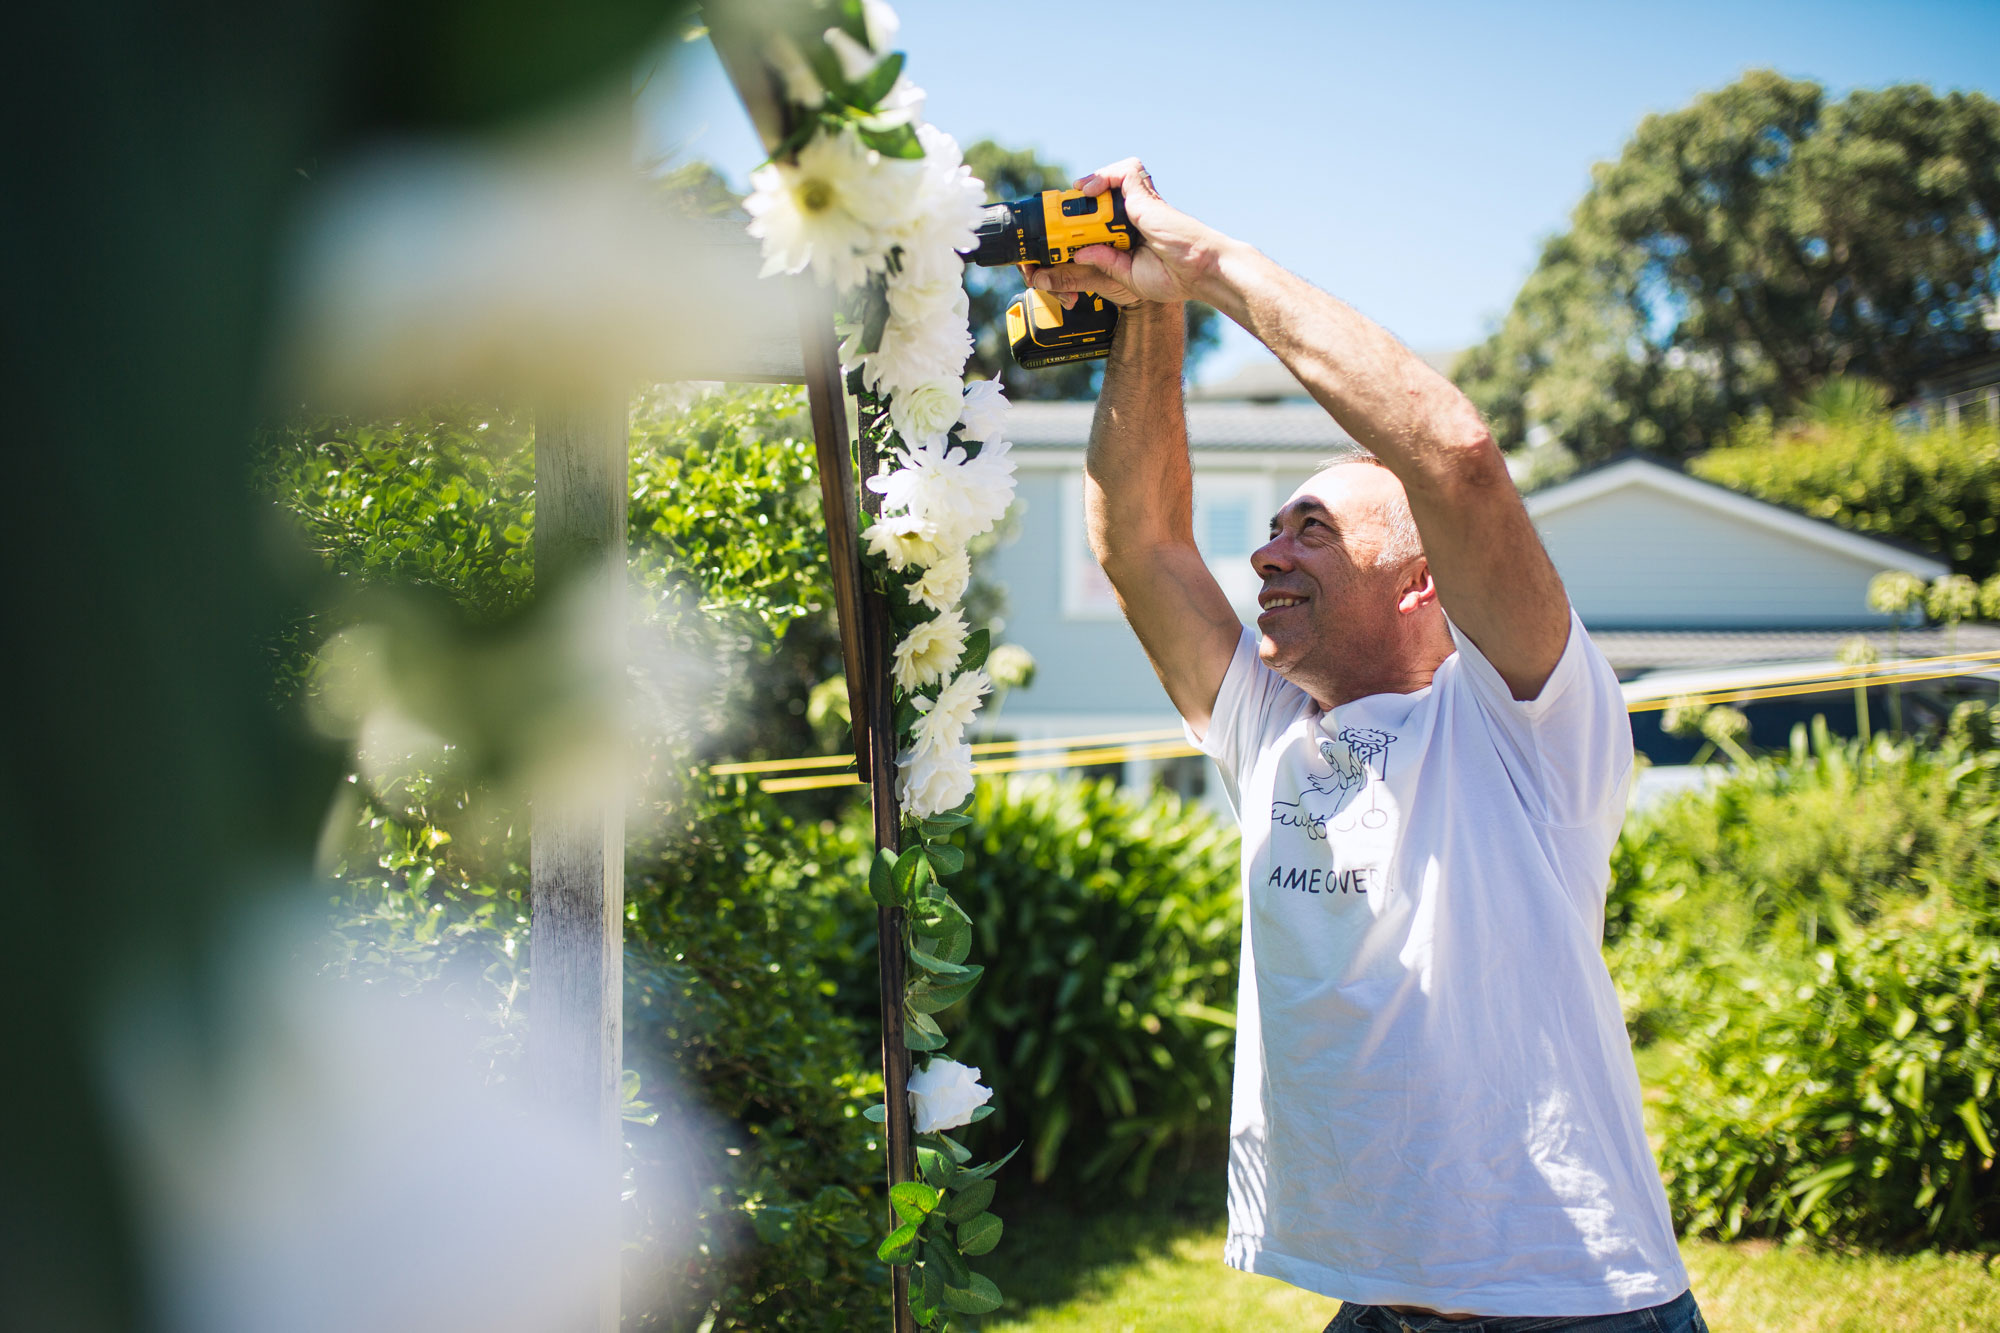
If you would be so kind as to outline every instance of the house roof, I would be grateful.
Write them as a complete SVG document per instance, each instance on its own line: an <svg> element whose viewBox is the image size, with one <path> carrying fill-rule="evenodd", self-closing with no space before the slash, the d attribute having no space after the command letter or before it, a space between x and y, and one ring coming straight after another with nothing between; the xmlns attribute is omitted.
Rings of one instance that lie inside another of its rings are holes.
<svg viewBox="0 0 2000 1333"><path fill-rule="evenodd" d="M1356 447L1352 439L1316 402L1251 403L1233 402L1191 402L1186 409L1190 448L1202 451L1298 452L1309 455L1325 455ZM1096 404L1086 401L1021 401L1009 405L1008 434L1016 449L1077 449L1087 445Z"/></svg>
<svg viewBox="0 0 2000 1333"><path fill-rule="evenodd" d="M1923 658L1955 653L2000 652L2000 625L1969 623L1958 626L1955 632L1940 626L1901 629L1899 633L1888 628L1734 630L1716 629L1591 629L1590 638L1622 678L1665 670L1670 672L1764 664L1834 661L1845 643L1857 637L1867 640L1883 662L1899 657Z"/></svg>
<svg viewBox="0 0 2000 1333"><path fill-rule="evenodd" d="M1803 542L1887 568L1905 569L1927 580L1949 573L1949 565L1907 544L1855 533L1829 522L1689 476L1678 469L1643 455L1629 454L1524 497L1530 516L1538 521L1630 486L1650 489Z"/></svg>

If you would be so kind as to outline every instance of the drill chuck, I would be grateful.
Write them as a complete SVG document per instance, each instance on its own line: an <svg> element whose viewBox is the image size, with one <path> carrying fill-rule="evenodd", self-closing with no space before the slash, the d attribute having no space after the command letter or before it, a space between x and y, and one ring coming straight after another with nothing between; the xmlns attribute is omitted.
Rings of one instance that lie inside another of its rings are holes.
<svg viewBox="0 0 2000 1333"><path fill-rule="evenodd" d="M1035 197L985 207L976 231L976 244L964 254L969 263L982 266L1031 263L1058 264L1070 261L1077 250L1091 244L1108 244L1130 250L1135 238L1120 193L1111 190L1094 197L1077 190L1049 191Z"/></svg>

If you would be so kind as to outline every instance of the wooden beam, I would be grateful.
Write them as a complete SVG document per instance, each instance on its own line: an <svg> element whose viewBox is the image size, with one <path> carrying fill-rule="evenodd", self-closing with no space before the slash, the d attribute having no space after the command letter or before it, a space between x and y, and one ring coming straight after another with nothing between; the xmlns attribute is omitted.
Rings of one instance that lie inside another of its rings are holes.
<svg viewBox="0 0 2000 1333"><path fill-rule="evenodd" d="M530 1022L528 1045L534 1086L543 1104L596 1146L600 1210L596 1216L598 1269L589 1305L564 1318L560 1333L617 1333L620 1323L621 1239L619 1233L622 1039L623 811L615 784L544 790L535 794L531 838ZM615 597L625 582L628 487L628 409L623 393L543 408L536 417L535 581L546 596ZM584 619L603 640L579 647L610 683L622 680L625 624L621 615Z"/></svg>

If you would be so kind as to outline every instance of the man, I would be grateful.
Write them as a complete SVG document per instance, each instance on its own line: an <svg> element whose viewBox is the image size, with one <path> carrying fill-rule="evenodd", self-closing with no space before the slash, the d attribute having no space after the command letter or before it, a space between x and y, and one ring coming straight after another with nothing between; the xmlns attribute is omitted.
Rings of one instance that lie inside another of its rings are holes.
<svg viewBox="0 0 2000 1333"><path fill-rule="evenodd" d="M1640 1092L1619 1005L1601 957L1604 890L1633 765L1629 728L1615 678L1578 623L1491 438L1468 400L1383 329L1263 257L1168 206L1135 159L1078 182L1091 195L1117 188L1144 243L1129 254L1098 246L1029 279L1039 289L1102 292L1125 307L1096 413L1085 473L1091 544L1192 739L1218 763L1243 828L1244 941L1229 1180L1228 1263L1342 1299L1330 1331L1439 1329L1706 1332L1681 1263L1640 1113ZM1242 628L1196 549L1181 384L1184 300L1210 302L1267 345L1366 451L1356 462L1326 467L1285 502L1253 562L1263 581L1256 634Z"/></svg>

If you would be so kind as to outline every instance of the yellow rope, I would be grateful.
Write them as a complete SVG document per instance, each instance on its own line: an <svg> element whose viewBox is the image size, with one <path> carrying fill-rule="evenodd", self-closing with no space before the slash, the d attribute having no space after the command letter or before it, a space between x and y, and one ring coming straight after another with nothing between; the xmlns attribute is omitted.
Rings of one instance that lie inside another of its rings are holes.
<svg viewBox="0 0 2000 1333"><path fill-rule="evenodd" d="M1990 650L1817 670L1760 686L1727 686L1629 702L1627 712L1661 711L1683 700L1712 704L1755 701L1829 692L1855 685L1919 683L1954 677L1985 668L2000 669L2000 652ZM1184 741L1179 727L1154 730L1029 740L984 742L971 746L973 754L996 756L973 764L973 773L983 775L1195 756L1201 752ZM849 767L855 762L851 754L716 765L707 770L714 776L740 775ZM759 790L774 794L863 784L852 772L764 779ZM1947 669L1911 671L1936 665Z"/></svg>

